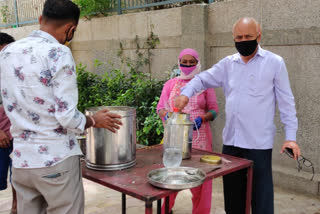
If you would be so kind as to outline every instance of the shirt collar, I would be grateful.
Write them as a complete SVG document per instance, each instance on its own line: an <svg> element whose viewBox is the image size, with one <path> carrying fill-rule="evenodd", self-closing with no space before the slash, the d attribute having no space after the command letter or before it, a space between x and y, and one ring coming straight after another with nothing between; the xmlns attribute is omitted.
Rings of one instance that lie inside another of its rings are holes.
<svg viewBox="0 0 320 214"><path fill-rule="evenodd" d="M28 36L33 37L38 37L43 38L49 41L50 42L55 43L59 43L53 36L46 32L41 30L35 30Z"/></svg>
<svg viewBox="0 0 320 214"><path fill-rule="evenodd" d="M263 57L265 56L266 52L264 49L263 50L259 44L258 46L258 53L257 51L256 55Z"/></svg>
<svg viewBox="0 0 320 214"><path fill-rule="evenodd" d="M263 49L262 49L260 45L258 45L258 50L254 57L252 59L258 56L264 57L266 53L267 52ZM241 57L239 53L237 53L233 55L233 61L239 62L241 61Z"/></svg>

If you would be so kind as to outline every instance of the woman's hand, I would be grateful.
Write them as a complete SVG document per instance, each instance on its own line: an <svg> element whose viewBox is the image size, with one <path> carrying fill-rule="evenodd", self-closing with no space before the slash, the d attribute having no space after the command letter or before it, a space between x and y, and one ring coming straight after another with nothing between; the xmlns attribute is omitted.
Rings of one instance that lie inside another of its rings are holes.
<svg viewBox="0 0 320 214"><path fill-rule="evenodd" d="M200 129L203 121L203 118L200 116L196 118L194 122L195 122L194 127L193 125L193 130L195 130Z"/></svg>
<svg viewBox="0 0 320 214"><path fill-rule="evenodd" d="M167 111L164 117L165 122L168 118L169 118L168 113Z"/></svg>
<svg viewBox="0 0 320 214"><path fill-rule="evenodd" d="M168 118L168 111L165 109L161 109L159 112L159 116L160 118L164 118L164 120L167 120Z"/></svg>

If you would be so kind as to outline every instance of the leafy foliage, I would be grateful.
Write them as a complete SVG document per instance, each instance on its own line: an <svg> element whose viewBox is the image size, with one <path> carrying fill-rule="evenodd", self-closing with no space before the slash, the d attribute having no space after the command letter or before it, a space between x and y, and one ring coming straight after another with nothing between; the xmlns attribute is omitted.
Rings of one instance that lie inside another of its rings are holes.
<svg viewBox="0 0 320 214"><path fill-rule="evenodd" d="M151 50L155 48L160 42L158 36L151 32L141 48L139 39L137 35L135 40L136 46L136 59L133 60L124 56L124 52L125 50L121 43L117 56L121 58L121 62L129 69L122 69L129 72L124 72L118 69L113 69L109 72L105 72L101 75L97 75L87 71L85 66L81 65L77 66L78 83L79 91L79 98L78 109L83 112L86 108L101 106L128 106L136 108L137 118L137 140L139 144L150 145L158 144L161 140L163 133L163 127L162 122L156 111L156 107L165 81L160 81L151 77L151 71L150 64L152 55ZM105 65L95 59L94 65L98 71ZM146 73L142 72L143 67L149 65ZM154 29L152 25L150 29Z"/></svg>
<svg viewBox="0 0 320 214"><path fill-rule="evenodd" d="M81 10L81 14L80 15L81 17L85 17L89 19L94 16L100 15L107 16L109 12L105 12L113 8L113 0L73 0L74 3L78 5Z"/></svg>
<svg viewBox="0 0 320 214"><path fill-rule="evenodd" d="M73 0L73 2L79 6L81 10L81 17L85 17L89 19L95 16L107 16L110 12L114 12L117 9L118 5L117 6L118 2L117 0ZM139 9L140 10L148 10L146 11L153 10L158 10L172 8L177 7L181 7L185 5L204 3L209 3L209 0L194 0L192 1L180 2L174 3L170 3L162 5L155 6ZM131 4L138 4L132 0L128 1L121 1L121 6L122 8ZM164 0L149 0L148 4L149 3L156 3L166 1ZM215 0L217 2L224 1L226 0ZM140 1L138 5L142 3ZM126 11L121 11L124 12L128 12Z"/></svg>
<svg viewBox="0 0 320 214"><path fill-rule="evenodd" d="M86 109L90 107L101 106L130 106L136 108L137 114L137 140L139 144L149 145L158 144L162 138L163 130L162 122L156 112L156 106L158 102L164 82L153 79L147 74L141 72L137 72L129 63L130 72L126 74L117 69L107 72L102 75L96 75L86 70L86 67L80 64L77 68L79 97L78 109L83 112ZM99 67L104 64L97 61L95 61L95 66Z"/></svg>
<svg viewBox="0 0 320 214"><path fill-rule="evenodd" d="M148 116L145 119L143 124L143 128L137 132L137 137L138 141L145 145L152 145L155 141L155 145L156 144L160 143L161 138L158 136L162 136L164 132L164 128L161 120L160 120L158 115L156 111L156 107L159 100L159 96L156 96L154 101L152 102L150 107L144 106L139 106L140 110L142 110L146 112L150 112Z"/></svg>
<svg viewBox="0 0 320 214"><path fill-rule="evenodd" d="M136 47L135 53L138 59L134 60L124 56L124 48L122 43L120 41L120 50L119 50L117 55L121 58L121 62L128 65L132 66L134 70L140 71L143 67L144 66L148 66L148 72L151 73L151 71L150 64L152 55L153 55L151 51L159 44L160 44L160 40L158 36L152 32L154 26L152 25L149 27L151 28L151 32L146 41L144 42L143 43L142 48L140 44L141 42L138 36L136 35L135 41Z"/></svg>
<svg viewBox="0 0 320 214"><path fill-rule="evenodd" d="M8 18L10 14L8 8L8 6L7 5L3 5L2 7L1 5L0 11L2 19L3 24L4 23L7 23L8 22Z"/></svg>

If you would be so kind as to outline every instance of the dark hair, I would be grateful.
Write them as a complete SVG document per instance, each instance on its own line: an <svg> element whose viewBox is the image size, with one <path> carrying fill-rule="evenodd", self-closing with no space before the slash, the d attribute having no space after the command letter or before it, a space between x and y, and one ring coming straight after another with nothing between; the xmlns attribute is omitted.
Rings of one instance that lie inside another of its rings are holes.
<svg viewBox="0 0 320 214"><path fill-rule="evenodd" d="M44 4L42 15L46 20L67 21L69 20L74 21L77 25L79 20L80 14L80 10L78 6L70 0L46 0Z"/></svg>
<svg viewBox="0 0 320 214"><path fill-rule="evenodd" d="M0 32L0 45L3 45L11 43L15 41L14 38L6 33L4 33Z"/></svg>

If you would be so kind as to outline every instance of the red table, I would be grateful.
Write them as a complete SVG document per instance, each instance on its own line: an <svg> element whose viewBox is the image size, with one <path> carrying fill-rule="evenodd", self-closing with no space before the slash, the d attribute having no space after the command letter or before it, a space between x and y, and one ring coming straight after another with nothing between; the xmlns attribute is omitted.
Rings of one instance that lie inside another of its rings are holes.
<svg viewBox="0 0 320 214"><path fill-rule="evenodd" d="M83 177L87 179L122 193L122 213L125 214L126 210L126 195L129 195L140 200L145 201L145 214L152 214L152 205L153 201L157 200L158 209L156 213L160 213L161 209L161 199L165 198L166 213L168 212L169 198L168 196L175 191L157 188L149 184L147 176L148 172L154 169L161 168L163 167L162 160L162 145L158 145L156 146L148 147L137 150L136 157L137 164L133 167L128 169L116 171L99 171L88 169L83 162L82 171ZM222 154L203 151L195 149L192 149L192 158L188 160L183 160L181 166L189 166L203 169L207 174L206 180L210 180L243 169L248 168L246 204L246 214L250 214L252 183L252 161ZM211 154L220 156L224 160L221 166L221 168L214 171L210 171L215 165L200 162L200 156Z"/></svg>

